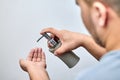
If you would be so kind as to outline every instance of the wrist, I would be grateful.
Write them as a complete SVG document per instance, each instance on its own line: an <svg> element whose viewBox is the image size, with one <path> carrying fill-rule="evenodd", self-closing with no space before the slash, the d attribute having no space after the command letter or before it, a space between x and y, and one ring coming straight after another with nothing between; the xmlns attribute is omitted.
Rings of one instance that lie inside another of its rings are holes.
<svg viewBox="0 0 120 80"><path fill-rule="evenodd" d="M45 71L47 69L45 67L35 66L29 66L27 69L27 71L28 73L34 71Z"/></svg>
<svg viewBox="0 0 120 80"><path fill-rule="evenodd" d="M86 49L88 50L90 47L90 46L94 46L96 44L94 40L91 36L85 35L84 38L83 45L82 46Z"/></svg>
<svg viewBox="0 0 120 80"><path fill-rule="evenodd" d="M42 68L32 67L28 69L28 73L30 77L31 80L50 80L47 72L45 68L41 67Z"/></svg>
<svg viewBox="0 0 120 80"><path fill-rule="evenodd" d="M89 36L85 34L79 34L80 37L78 37L78 41L77 39L79 46L80 47L81 46L85 48L89 47L88 46L88 44L92 42L92 38Z"/></svg>

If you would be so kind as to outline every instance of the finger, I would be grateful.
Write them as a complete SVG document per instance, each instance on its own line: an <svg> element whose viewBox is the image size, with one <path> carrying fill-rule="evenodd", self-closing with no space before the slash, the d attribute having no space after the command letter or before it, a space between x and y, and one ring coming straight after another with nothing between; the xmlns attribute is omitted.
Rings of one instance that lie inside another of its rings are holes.
<svg viewBox="0 0 120 80"><path fill-rule="evenodd" d="M48 48L54 47L53 46L48 40L47 45L48 43Z"/></svg>
<svg viewBox="0 0 120 80"><path fill-rule="evenodd" d="M45 62L46 64L46 57L44 52L42 52L41 55L42 56L41 61Z"/></svg>
<svg viewBox="0 0 120 80"><path fill-rule="evenodd" d="M35 49L31 49L31 52L30 50L28 57L27 55L27 60L31 61L34 55Z"/></svg>
<svg viewBox="0 0 120 80"><path fill-rule="evenodd" d="M52 34L50 35L56 42L60 39L58 37Z"/></svg>
<svg viewBox="0 0 120 80"><path fill-rule="evenodd" d="M41 34L45 33L46 31L46 33L50 33L57 36L58 37L59 36L58 32L59 30L52 28L47 28L43 29L40 33Z"/></svg>
<svg viewBox="0 0 120 80"><path fill-rule="evenodd" d="M61 45L61 47L60 47L55 51L54 55L58 56L62 54L64 54L64 53L69 51L69 49L67 45Z"/></svg>
<svg viewBox="0 0 120 80"><path fill-rule="evenodd" d="M59 38L52 34L49 36L52 38L57 42L59 41ZM53 47L53 43L52 45L48 40L47 43L49 48Z"/></svg>
<svg viewBox="0 0 120 80"><path fill-rule="evenodd" d="M56 35L50 34L50 37L54 38L55 36Z"/></svg>
<svg viewBox="0 0 120 80"><path fill-rule="evenodd" d="M40 62L41 60L41 55L42 49L40 48L39 47L38 52L37 62Z"/></svg>
<svg viewBox="0 0 120 80"><path fill-rule="evenodd" d="M36 62L37 60L38 52L38 48L35 48L35 50L32 61Z"/></svg>

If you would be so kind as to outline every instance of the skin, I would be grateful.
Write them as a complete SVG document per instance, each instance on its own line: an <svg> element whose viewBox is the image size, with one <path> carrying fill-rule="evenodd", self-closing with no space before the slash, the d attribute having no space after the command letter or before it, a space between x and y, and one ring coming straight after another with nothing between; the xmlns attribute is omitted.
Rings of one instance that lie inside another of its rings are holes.
<svg viewBox="0 0 120 80"><path fill-rule="evenodd" d="M48 74L46 70L46 60L45 55L41 48L34 48L36 49L32 49L29 54L27 58L24 60L25 59L20 59L19 63L20 63L21 68L25 71L28 72L29 76L30 76L30 80L50 80Z"/></svg>
<svg viewBox="0 0 120 80"><path fill-rule="evenodd" d="M119 28L120 23L119 20L120 22L120 17L118 15L111 7L107 6L107 7L103 4L101 2L95 1L91 7L88 7L86 3L85 4L84 0L77 0L79 5L80 8L81 6L81 12L84 14L82 14L84 22L87 26L86 27L91 34L93 36L94 40L99 41L101 42L99 43L98 44L103 46L106 50L108 52L114 50L118 50L120 49L120 45L119 40L120 42L120 36L118 35L120 30L120 26ZM86 20L91 20L90 24L89 21ZM89 13L90 14L85 14L85 13ZM86 10L87 9L89 10ZM89 26L90 25L92 26ZM94 30L91 30L92 29Z"/></svg>
<svg viewBox="0 0 120 80"><path fill-rule="evenodd" d="M44 32L48 32L52 34L52 37L56 37L60 39L62 43L62 46L58 49L55 51L55 55L60 55L67 51L75 49L82 46L83 47L87 49L95 58L99 60L101 56L102 56L108 52L114 50L120 50L120 35L118 35L120 30L120 26L119 28L120 23L120 19L118 15L111 7L107 6L107 7L102 3L98 1L96 1L91 5L93 6L89 6L83 1L85 0L76 0L77 5L81 8L82 15L81 15L83 19L85 25L87 29L90 33L93 36L91 37L84 34L73 32L72 32L65 30L59 30L51 28L47 28L42 30L41 33L42 35ZM43 52L38 50L39 49L33 49L33 51L29 53L29 55L27 59L25 60L21 59L20 62L21 68L25 71L27 71L29 75L31 80L49 80L49 77L47 73L45 68L46 64L45 60L45 56ZM34 55L34 53L38 55L38 54L42 54L39 57ZM71 37L72 35L72 39Z"/></svg>
<svg viewBox="0 0 120 80"><path fill-rule="evenodd" d="M103 47L99 46L93 39L92 37L84 34L73 32L65 30L59 30L52 28L46 28L45 30L44 28L41 32L41 34L45 32L51 33L55 36L59 38L62 43L61 47L56 50L54 54L57 56L58 56L68 51L70 51L79 47L83 47L87 49L95 58L99 60L102 55L104 55L104 54L106 51Z"/></svg>

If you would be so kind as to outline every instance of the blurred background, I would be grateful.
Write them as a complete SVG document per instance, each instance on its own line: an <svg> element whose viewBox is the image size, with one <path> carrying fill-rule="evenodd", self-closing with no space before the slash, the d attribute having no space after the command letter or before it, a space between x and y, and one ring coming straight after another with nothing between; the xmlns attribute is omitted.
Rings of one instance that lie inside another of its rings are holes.
<svg viewBox="0 0 120 80"><path fill-rule="evenodd" d="M0 0L0 80L29 80L28 74L26 72L22 71L20 67L19 66L19 59L22 58L26 58L30 50L31 49L37 47L42 47L45 52L47 59L47 70L51 79L52 80L74 80L78 74L79 73L86 68L91 66L95 64L97 62L85 49L81 47L73 51L81 58L81 59L77 65L73 68L69 69L62 61L49 52L47 46L46 39L44 38L38 43L36 43L36 41L40 36L40 34L39 34L42 29L47 27L51 27L59 29L64 29L77 32L84 33L89 35L85 28L80 15L80 10L76 4L75 5L75 0Z"/></svg>

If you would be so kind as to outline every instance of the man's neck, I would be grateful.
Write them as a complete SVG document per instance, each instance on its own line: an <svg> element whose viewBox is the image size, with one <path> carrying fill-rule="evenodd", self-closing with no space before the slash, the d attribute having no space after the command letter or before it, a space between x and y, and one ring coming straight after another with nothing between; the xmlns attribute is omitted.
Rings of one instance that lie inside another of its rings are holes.
<svg viewBox="0 0 120 80"><path fill-rule="evenodd" d="M107 42L106 49L107 49L107 53L108 51L112 51L112 50L120 50L120 38L118 39L117 35L116 37L113 37L113 38L109 38L113 40L111 40ZM113 39L113 38L115 38ZM115 40L116 39L116 40Z"/></svg>
<svg viewBox="0 0 120 80"><path fill-rule="evenodd" d="M120 50L120 20L116 19L114 22L113 20L109 26L110 28L108 33L109 33L107 36L106 41L105 45L106 44L105 48L106 46L107 51L116 50Z"/></svg>

